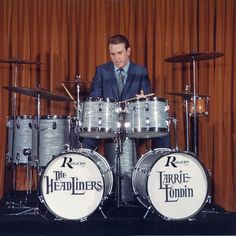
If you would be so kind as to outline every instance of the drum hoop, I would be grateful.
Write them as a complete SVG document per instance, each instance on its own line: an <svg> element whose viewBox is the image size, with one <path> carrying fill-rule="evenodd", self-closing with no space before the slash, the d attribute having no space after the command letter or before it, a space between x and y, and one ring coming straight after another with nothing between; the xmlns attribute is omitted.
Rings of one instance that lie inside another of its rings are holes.
<svg viewBox="0 0 236 236"><path fill-rule="evenodd" d="M72 118L72 116L60 115L43 115L41 116L40 117L40 121L41 119L48 120L52 120L61 119L65 119ZM34 116L35 121L37 118L37 116Z"/></svg>
<svg viewBox="0 0 236 236"><path fill-rule="evenodd" d="M134 100L127 102L128 104L131 103L142 102L155 101L166 102L167 104L168 100L167 99L159 97L147 97L145 98L134 98Z"/></svg>
<svg viewBox="0 0 236 236"><path fill-rule="evenodd" d="M17 118L24 119L32 119L32 116L30 115L19 115L15 116L16 120ZM10 116L6 118L9 120L14 120L14 116Z"/></svg>
<svg viewBox="0 0 236 236"><path fill-rule="evenodd" d="M91 97L87 98L85 102L103 102L114 103L118 103L118 100L117 100L110 98L96 97Z"/></svg>
<svg viewBox="0 0 236 236"><path fill-rule="evenodd" d="M89 152L93 154L95 153L102 157L107 163L108 164L104 157L103 157L98 153L89 149L81 148L82 149L78 149L71 151L66 151L59 154L54 158L49 161L44 169L43 169L39 183L40 190L39 197L43 203L52 215L53 215L59 219L68 220L83 220L83 218L86 218L93 214L103 202L105 196L104 195L105 191L104 190L106 189L103 189L103 193L101 199L101 200L96 208L84 217L75 219L69 219L59 215L54 212L48 204L45 199L44 194L43 196L42 185L43 177L47 168L56 158L61 156L65 154L75 153L76 154L82 154L80 153L76 152L80 150L87 151L91 151ZM101 177L103 184L104 187L105 185L104 178L102 173L101 172L100 166L99 166L89 157L84 155L84 157L86 157L90 159L98 168L99 169L99 173ZM108 196L110 194L109 192ZM113 177L112 180L113 182Z"/></svg>

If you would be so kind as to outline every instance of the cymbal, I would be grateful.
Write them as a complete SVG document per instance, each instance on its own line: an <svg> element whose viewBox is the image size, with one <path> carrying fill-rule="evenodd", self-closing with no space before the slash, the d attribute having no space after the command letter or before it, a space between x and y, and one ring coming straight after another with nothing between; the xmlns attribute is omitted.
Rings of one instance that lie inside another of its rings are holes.
<svg viewBox="0 0 236 236"><path fill-rule="evenodd" d="M7 87L2 87L4 88L9 90L9 91L18 93L30 96L37 97L39 92L40 96L40 98L43 98L48 100L63 101L71 101L73 100L66 96L58 95L54 94L46 90L40 88L36 88L32 89L24 87L18 87L11 86Z"/></svg>
<svg viewBox="0 0 236 236"><path fill-rule="evenodd" d="M168 92L164 94L167 94L177 96L181 96L185 98L186 99L191 99L194 95L194 93L190 91L186 90L187 91L179 92ZM199 97L207 97L209 96L203 95L197 95L197 94L194 96Z"/></svg>
<svg viewBox="0 0 236 236"><path fill-rule="evenodd" d="M196 52L194 53L184 54L180 55L172 56L165 59L166 62L176 63L187 62L191 62L195 60L197 61L204 60L214 59L220 57L224 55L223 53L219 52Z"/></svg>
<svg viewBox="0 0 236 236"><path fill-rule="evenodd" d="M71 84L76 83L76 84L79 83L93 83L89 81L84 81L77 79L70 81L64 81L61 83L73 83Z"/></svg>
<svg viewBox="0 0 236 236"><path fill-rule="evenodd" d="M14 58L4 59L0 59L0 63L5 63L20 64L43 64L42 62L27 60L23 60L16 58L12 57Z"/></svg>

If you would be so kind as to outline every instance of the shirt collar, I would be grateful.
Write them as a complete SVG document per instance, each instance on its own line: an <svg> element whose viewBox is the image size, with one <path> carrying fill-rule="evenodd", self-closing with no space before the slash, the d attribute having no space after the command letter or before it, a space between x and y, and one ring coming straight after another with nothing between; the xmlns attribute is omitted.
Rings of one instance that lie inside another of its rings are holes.
<svg viewBox="0 0 236 236"><path fill-rule="evenodd" d="M127 64L123 67L125 74L127 74L130 64L130 59ZM115 64L114 67L114 68L116 72L119 68L119 66L118 68Z"/></svg>

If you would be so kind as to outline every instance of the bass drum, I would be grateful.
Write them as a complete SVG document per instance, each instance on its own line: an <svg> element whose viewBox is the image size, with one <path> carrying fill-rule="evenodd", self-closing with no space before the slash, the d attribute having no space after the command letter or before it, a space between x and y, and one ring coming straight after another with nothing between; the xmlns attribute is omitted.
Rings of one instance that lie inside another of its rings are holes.
<svg viewBox="0 0 236 236"><path fill-rule="evenodd" d="M75 152L70 152L64 153L53 159L49 162L43 173L40 186L41 188L41 199L44 203L47 209L55 216L63 219L72 220L84 220L98 208L111 193L113 184L113 176L109 165L104 157L93 151L86 149L79 149Z"/></svg>
<svg viewBox="0 0 236 236"><path fill-rule="evenodd" d="M199 212L203 207L207 201L209 196L209 176L203 164L193 154L184 152L176 152L169 150L171 149L159 148L148 152L142 157L138 161L133 172L132 179L132 183L134 192L141 204L148 209L153 209L166 219L175 220L181 220L190 218Z"/></svg>

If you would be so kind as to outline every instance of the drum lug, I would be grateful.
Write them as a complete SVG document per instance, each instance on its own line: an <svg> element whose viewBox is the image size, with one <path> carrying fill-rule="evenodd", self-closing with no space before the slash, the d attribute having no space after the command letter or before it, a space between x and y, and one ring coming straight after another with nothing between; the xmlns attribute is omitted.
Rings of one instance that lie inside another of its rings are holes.
<svg viewBox="0 0 236 236"><path fill-rule="evenodd" d="M211 204L212 202L212 196L210 195L209 194L206 200L206 203Z"/></svg>
<svg viewBox="0 0 236 236"><path fill-rule="evenodd" d="M7 164L12 162L12 159L9 152L5 154L6 165Z"/></svg>
<svg viewBox="0 0 236 236"><path fill-rule="evenodd" d="M80 222L84 222L87 221L87 217L84 217L80 219Z"/></svg>
<svg viewBox="0 0 236 236"><path fill-rule="evenodd" d="M45 202L42 196L38 196L39 201L42 203L44 203Z"/></svg>

